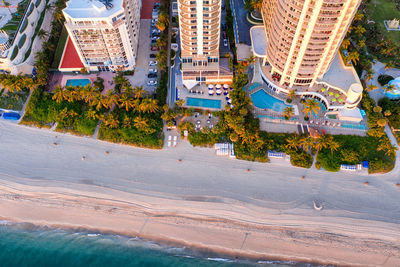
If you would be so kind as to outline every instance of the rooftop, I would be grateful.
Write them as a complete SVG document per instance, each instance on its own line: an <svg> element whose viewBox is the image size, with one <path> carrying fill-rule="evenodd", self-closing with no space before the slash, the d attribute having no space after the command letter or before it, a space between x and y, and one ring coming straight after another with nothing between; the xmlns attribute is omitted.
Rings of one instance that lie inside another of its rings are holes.
<svg viewBox="0 0 400 267"><path fill-rule="evenodd" d="M67 7L63 11L63 12L73 18L106 18L115 14L119 13L123 11L123 0L69 0L67 3Z"/></svg>
<svg viewBox="0 0 400 267"><path fill-rule="evenodd" d="M264 26L255 26L250 29L250 34L252 42L253 51L256 56L261 57L265 57L266 55L267 42L267 38Z"/></svg>
<svg viewBox="0 0 400 267"><path fill-rule="evenodd" d="M83 63L81 61L73 43L69 37L67 43L62 59L61 60L60 68L70 69L79 69L84 67Z"/></svg>
<svg viewBox="0 0 400 267"><path fill-rule="evenodd" d="M329 68L322 78L321 81L326 83L332 86L340 88L346 91L350 88L352 84L356 83L357 84L361 83L359 79L357 74L352 66L346 66L342 60L338 52L332 62Z"/></svg>

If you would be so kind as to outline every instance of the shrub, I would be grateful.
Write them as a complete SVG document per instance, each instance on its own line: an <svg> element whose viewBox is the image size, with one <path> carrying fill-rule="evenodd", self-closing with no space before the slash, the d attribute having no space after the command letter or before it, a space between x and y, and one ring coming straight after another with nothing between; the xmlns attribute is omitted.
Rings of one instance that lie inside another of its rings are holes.
<svg viewBox="0 0 400 267"><path fill-rule="evenodd" d="M23 34L19 40L18 43L18 47L21 48L22 48L25 43L26 39L26 34Z"/></svg>
<svg viewBox="0 0 400 267"><path fill-rule="evenodd" d="M28 18L25 18L25 19L22 24L19 31L21 33L23 33L27 27L29 20L28 22Z"/></svg>
<svg viewBox="0 0 400 267"><path fill-rule="evenodd" d="M10 59L11 61L15 59L15 58L18 54L19 51L18 46L15 46L11 55Z"/></svg>
<svg viewBox="0 0 400 267"><path fill-rule="evenodd" d="M388 75L379 75L378 78L378 83L382 86L386 85L387 84L392 80L395 79L392 76Z"/></svg>
<svg viewBox="0 0 400 267"><path fill-rule="evenodd" d="M294 166L306 168L310 168L312 166L313 160L312 156L309 154L301 150L296 151L294 150L290 152L291 159L290 157L291 163Z"/></svg>

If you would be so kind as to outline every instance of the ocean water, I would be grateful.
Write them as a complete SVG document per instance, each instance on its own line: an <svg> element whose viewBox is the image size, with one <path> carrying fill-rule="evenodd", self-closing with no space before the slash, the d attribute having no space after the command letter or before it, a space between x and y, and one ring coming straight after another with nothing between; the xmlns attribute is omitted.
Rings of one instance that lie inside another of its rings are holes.
<svg viewBox="0 0 400 267"><path fill-rule="evenodd" d="M79 232L59 229L52 229L45 227L38 227L28 224L13 224L3 221L0 226L0 266L5 267L11 266L38 267L68 266L75 267L105 266L109 267L120 266L180 266L211 266L215 267L226 266L262 266L273 267L296 266L310 266L312 265L289 262L267 261L268 260L253 261L224 257L192 251L185 248L181 248L162 246L152 242L120 236L99 234L83 231Z"/></svg>

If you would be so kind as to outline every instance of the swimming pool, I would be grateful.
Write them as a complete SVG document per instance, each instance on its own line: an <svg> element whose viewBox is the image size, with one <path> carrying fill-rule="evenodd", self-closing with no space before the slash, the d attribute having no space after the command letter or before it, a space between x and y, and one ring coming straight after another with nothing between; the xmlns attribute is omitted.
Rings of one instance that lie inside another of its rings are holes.
<svg viewBox="0 0 400 267"><path fill-rule="evenodd" d="M276 98L272 96L267 93L262 89L250 95L253 103L257 108L264 109L270 109L277 112L283 112L286 107L289 107L289 105L286 105L283 101Z"/></svg>
<svg viewBox="0 0 400 267"><path fill-rule="evenodd" d="M83 87L89 84L91 84L91 83L90 79L68 79L66 82L66 86L79 86Z"/></svg>
<svg viewBox="0 0 400 267"><path fill-rule="evenodd" d="M190 106L207 108L211 108L220 109L221 107L221 100L217 100L198 98L194 98L188 97L187 100L187 105Z"/></svg>

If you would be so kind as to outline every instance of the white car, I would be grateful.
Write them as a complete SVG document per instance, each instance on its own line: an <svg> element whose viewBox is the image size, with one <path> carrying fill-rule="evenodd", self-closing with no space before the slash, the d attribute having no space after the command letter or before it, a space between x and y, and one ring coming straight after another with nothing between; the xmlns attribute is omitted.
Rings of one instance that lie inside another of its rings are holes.
<svg viewBox="0 0 400 267"><path fill-rule="evenodd" d="M155 36L157 37L152 37L151 40L157 40L161 38L159 37Z"/></svg>
<svg viewBox="0 0 400 267"><path fill-rule="evenodd" d="M156 61L150 61L149 64L149 66L156 66L158 62Z"/></svg>
<svg viewBox="0 0 400 267"><path fill-rule="evenodd" d="M157 73L158 69L154 68L155 69L149 69L149 73Z"/></svg>
<svg viewBox="0 0 400 267"><path fill-rule="evenodd" d="M154 29L153 28L152 33L160 33L162 32L158 29Z"/></svg>
<svg viewBox="0 0 400 267"><path fill-rule="evenodd" d="M157 85L157 81L153 80L151 80L146 84L149 86L153 86Z"/></svg>
<svg viewBox="0 0 400 267"><path fill-rule="evenodd" d="M228 40L226 39L224 39L223 43L226 48L228 45Z"/></svg>

